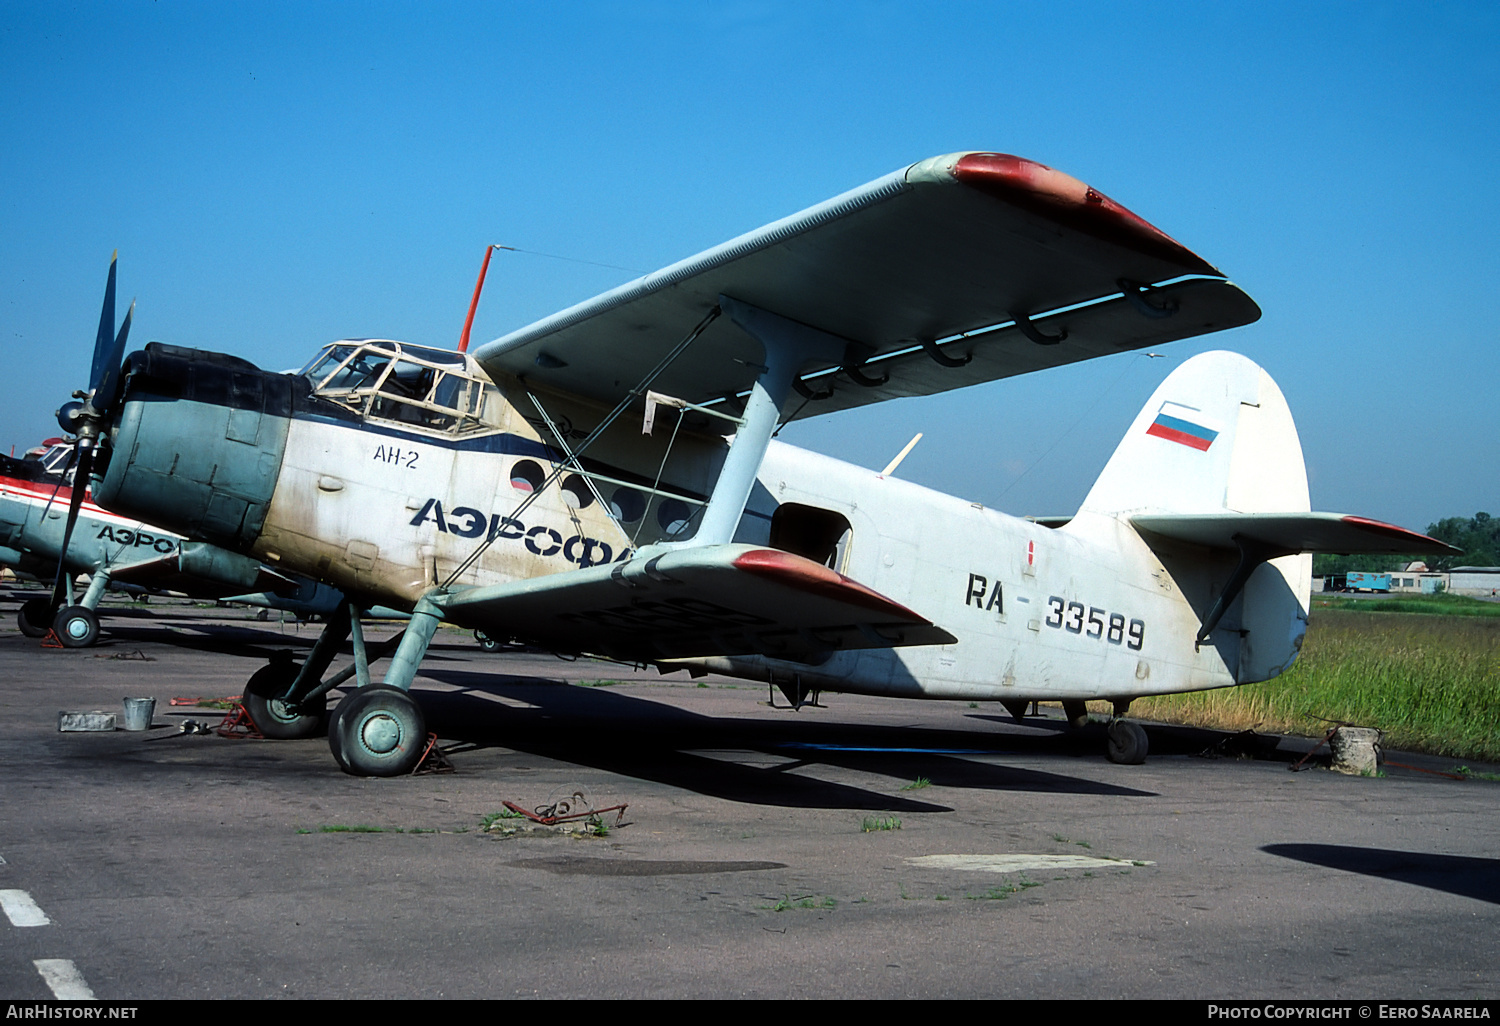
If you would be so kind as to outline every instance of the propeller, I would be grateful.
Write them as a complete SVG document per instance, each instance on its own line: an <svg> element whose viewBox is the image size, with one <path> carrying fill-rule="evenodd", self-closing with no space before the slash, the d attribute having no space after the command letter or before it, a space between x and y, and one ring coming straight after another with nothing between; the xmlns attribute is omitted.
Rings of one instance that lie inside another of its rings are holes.
<svg viewBox="0 0 1500 1026"><path fill-rule="evenodd" d="M65 562L83 499L93 468L94 458L109 415L118 397L123 356L134 311L134 301L117 333L114 329L117 262L117 252L112 256L94 350L88 391L74 392L74 402L69 402L56 412L60 427L78 437L71 495L50 605L54 614L62 605L66 592Z"/></svg>

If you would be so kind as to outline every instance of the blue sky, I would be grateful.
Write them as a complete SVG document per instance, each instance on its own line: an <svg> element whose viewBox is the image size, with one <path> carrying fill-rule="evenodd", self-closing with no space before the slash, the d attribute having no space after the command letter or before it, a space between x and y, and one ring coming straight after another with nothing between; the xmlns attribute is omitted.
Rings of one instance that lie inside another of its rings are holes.
<svg viewBox="0 0 1500 1026"><path fill-rule="evenodd" d="M376 335L445 346L456 343L485 244L492 242L647 272L927 156L969 148L1018 153L1085 179L1218 265L1260 302L1266 316L1248 328L1169 346L1164 361L1128 355L925 399L890 403L789 426L782 438L878 469L918 430L926 433L901 475L1018 514L1071 512L1160 378L1196 351L1231 347L1262 363L1286 392L1300 429L1316 506L1423 527L1436 518L1500 510L1500 329L1492 312L1500 221L1500 8L1490 4L638 3L22 3L0 0L0 330L7 370L0 380L0 443L19 449L56 430L51 411L84 381L110 251L119 247L121 297L140 297L133 337L232 352L273 368L295 367L331 339ZM496 256L473 333L488 340L636 275L581 263L507 252Z"/></svg>

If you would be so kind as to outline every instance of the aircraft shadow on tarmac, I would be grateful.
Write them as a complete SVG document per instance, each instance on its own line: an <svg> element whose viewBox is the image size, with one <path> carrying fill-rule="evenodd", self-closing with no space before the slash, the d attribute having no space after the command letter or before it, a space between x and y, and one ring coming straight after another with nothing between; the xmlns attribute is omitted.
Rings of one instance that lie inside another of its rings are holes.
<svg viewBox="0 0 1500 1026"><path fill-rule="evenodd" d="M1260 850L1273 855L1334 869L1415 885L1500 905L1500 859L1423 853L1363 847L1307 843L1267 845Z"/></svg>
<svg viewBox="0 0 1500 1026"><path fill-rule="evenodd" d="M1079 742L1073 737L1026 737L873 725L787 720L783 722L707 716L606 688L575 686L505 675L434 668L424 675L464 690L419 693L430 727L442 736L482 747L497 745L725 799L759 805L917 813L952 811L949 807L910 796L888 794L800 775L795 770L820 765L882 775L904 782L924 777L936 785L993 790L1148 797L1151 792L1052 773L976 761L977 756L1049 752L1068 755ZM787 761L763 767L701 754L708 751L751 751ZM1081 742L1090 756L1102 757L1101 736ZM500 695L533 708L501 707L485 695Z"/></svg>
<svg viewBox="0 0 1500 1026"><path fill-rule="evenodd" d="M173 620L192 620L192 617L178 616L139 624L109 624L96 647L102 656L116 648L152 643L165 644L189 650L267 660L277 650L294 650L299 658L316 643L319 628L315 626L297 634L283 634L278 623L249 621L239 623L205 622L177 623ZM450 647L439 642L430 646L426 660L433 662L453 661L454 657L444 654L444 649ZM352 660L352 644L346 641L341 647L340 657ZM476 652L472 643L459 646L462 657L470 657Z"/></svg>

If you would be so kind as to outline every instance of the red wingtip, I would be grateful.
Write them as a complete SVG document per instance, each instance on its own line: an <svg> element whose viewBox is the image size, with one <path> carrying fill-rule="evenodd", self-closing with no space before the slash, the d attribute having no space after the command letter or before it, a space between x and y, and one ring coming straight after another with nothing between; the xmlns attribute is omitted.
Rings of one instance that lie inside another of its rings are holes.
<svg viewBox="0 0 1500 1026"><path fill-rule="evenodd" d="M1003 153L970 153L958 159L952 173L956 180L1018 206L1037 212L1087 234L1178 264L1185 271L1223 276L1217 269L1142 218L1076 178L1034 161Z"/></svg>
<svg viewBox="0 0 1500 1026"><path fill-rule="evenodd" d="M780 550L755 549L735 557L734 568L769 578L799 589L870 609L886 615L916 623L929 624L927 619L885 596L810 559Z"/></svg>

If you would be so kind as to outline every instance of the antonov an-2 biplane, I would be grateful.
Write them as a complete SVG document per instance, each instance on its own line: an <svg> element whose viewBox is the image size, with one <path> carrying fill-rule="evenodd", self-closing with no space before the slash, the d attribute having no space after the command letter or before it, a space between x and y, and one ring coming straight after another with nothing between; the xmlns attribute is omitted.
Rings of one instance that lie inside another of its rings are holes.
<svg viewBox="0 0 1500 1026"><path fill-rule="evenodd" d="M1300 444L1282 393L1256 364L1220 351L1189 359L1150 397L1076 515L1063 524L1034 523L772 440L781 423L901 397L930 394L1252 323L1260 309L1214 267L1114 201L1062 172L1005 154L972 152L930 158L464 353L371 338L330 344L298 374L270 373L234 356L153 343L123 362L124 330L114 335L113 264L89 388L58 417L80 440L80 477L96 474L101 505L337 587L348 598L301 666L271 663L247 683L252 715L268 735L307 736L324 726L326 693L353 676L358 686L326 722L333 756L348 773L389 776L411 770L426 740L422 710L407 692L440 621L557 650L772 682L797 704L816 691L1000 702L1018 717L1032 700L1058 700L1075 720L1091 698L1113 701L1110 757L1132 763L1145 757L1145 731L1121 717L1136 696L1231 686L1275 677L1295 659L1306 628L1311 552L1446 552L1442 542L1366 518L1311 512ZM413 611L378 684L359 614L377 603ZM335 652L352 634L355 665L329 676Z"/></svg>

